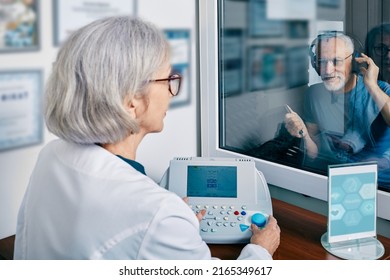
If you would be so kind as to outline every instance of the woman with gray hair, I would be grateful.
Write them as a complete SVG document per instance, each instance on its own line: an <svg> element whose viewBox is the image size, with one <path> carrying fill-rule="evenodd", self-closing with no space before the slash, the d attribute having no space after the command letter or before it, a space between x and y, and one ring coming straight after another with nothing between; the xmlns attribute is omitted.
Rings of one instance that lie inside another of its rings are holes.
<svg viewBox="0 0 390 280"><path fill-rule="evenodd" d="M137 148L146 134L161 131L171 97L179 94L181 75L171 73L169 46L162 33L152 25L138 19L127 17L113 17L96 21L73 33L60 50L47 84L45 96L45 116L48 129L60 138L49 143L41 152L31 178L19 212L15 245L15 259L211 259L210 250L199 234L199 222L204 212L196 216L183 200L176 195L160 187L146 175L143 166L135 160ZM245 246L239 258L244 259L270 259L279 244L280 230L275 219L271 216L267 226L261 230L253 225L251 243Z"/></svg>

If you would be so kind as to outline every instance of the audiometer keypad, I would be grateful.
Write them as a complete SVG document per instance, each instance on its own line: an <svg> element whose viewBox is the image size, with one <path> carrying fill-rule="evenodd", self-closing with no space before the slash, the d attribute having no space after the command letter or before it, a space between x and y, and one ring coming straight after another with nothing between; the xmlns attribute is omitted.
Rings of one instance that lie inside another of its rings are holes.
<svg viewBox="0 0 390 280"><path fill-rule="evenodd" d="M205 215L200 223L200 231L204 233L217 233L226 232L238 234L248 231L251 223L253 223L262 228L266 223L267 217L261 213L248 210L246 205L204 205L199 204L195 205L190 205L190 207L194 212L196 214L203 210L207 210Z"/></svg>

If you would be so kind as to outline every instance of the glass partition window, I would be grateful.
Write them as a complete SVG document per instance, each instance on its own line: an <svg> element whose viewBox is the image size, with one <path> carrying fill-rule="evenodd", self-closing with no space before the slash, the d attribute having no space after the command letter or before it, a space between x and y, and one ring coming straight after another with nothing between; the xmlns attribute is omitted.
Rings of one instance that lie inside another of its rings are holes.
<svg viewBox="0 0 390 280"><path fill-rule="evenodd" d="M378 180L380 189L390 191L390 105L385 103L390 92L388 68L390 44L390 27L379 24L376 31L364 32L360 29L358 35L347 31L346 22L347 6L346 1L298 1L302 3L313 3L300 7L294 7L298 12L294 14L271 10L272 1L260 0L218 0L218 62L219 148L321 175L326 175L330 164L371 161L377 162L379 171ZM380 69L378 83L380 90L373 93L366 85L360 68L368 66L358 59L362 52L370 55ZM366 31L371 31L373 26L365 26ZM274 1L280 3L289 1Z"/></svg>

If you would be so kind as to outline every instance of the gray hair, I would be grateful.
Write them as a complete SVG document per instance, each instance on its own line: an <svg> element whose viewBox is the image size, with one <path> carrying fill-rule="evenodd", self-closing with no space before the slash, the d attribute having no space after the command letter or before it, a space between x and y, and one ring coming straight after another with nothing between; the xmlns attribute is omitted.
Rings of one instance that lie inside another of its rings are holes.
<svg viewBox="0 0 390 280"><path fill-rule="evenodd" d="M46 124L50 132L65 140L82 144L101 143L115 143L134 133L139 132L139 125L125 109L124 103L131 100L136 96L145 96L147 92L147 82L169 59L169 45L162 32L153 25L136 18L125 16L118 16L95 21L72 33L60 50L47 84L45 94L45 116Z"/></svg>
<svg viewBox="0 0 390 280"><path fill-rule="evenodd" d="M347 49L348 50L352 53L354 52L355 48L354 43L350 36L347 35L340 31L325 31L327 32L318 35L314 43L316 47L315 49L317 53L317 56L320 49L318 46L322 41L326 41L333 38L341 39L344 42Z"/></svg>

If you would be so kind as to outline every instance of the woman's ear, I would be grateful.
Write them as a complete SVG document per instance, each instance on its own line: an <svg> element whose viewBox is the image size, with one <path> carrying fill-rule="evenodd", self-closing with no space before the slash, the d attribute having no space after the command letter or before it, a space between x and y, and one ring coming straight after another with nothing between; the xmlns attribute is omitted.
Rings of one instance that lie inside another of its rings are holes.
<svg viewBox="0 0 390 280"><path fill-rule="evenodd" d="M136 109L137 105L134 99L134 98L130 100L128 99L126 99L124 103L125 107L125 109L132 118L135 119L136 117Z"/></svg>
<svg viewBox="0 0 390 280"><path fill-rule="evenodd" d="M126 100L125 102L125 106L126 110L130 115L133 119L137 119L139 116L144 110L144 102L142 98L133 97L131 100Z"/></svg>

